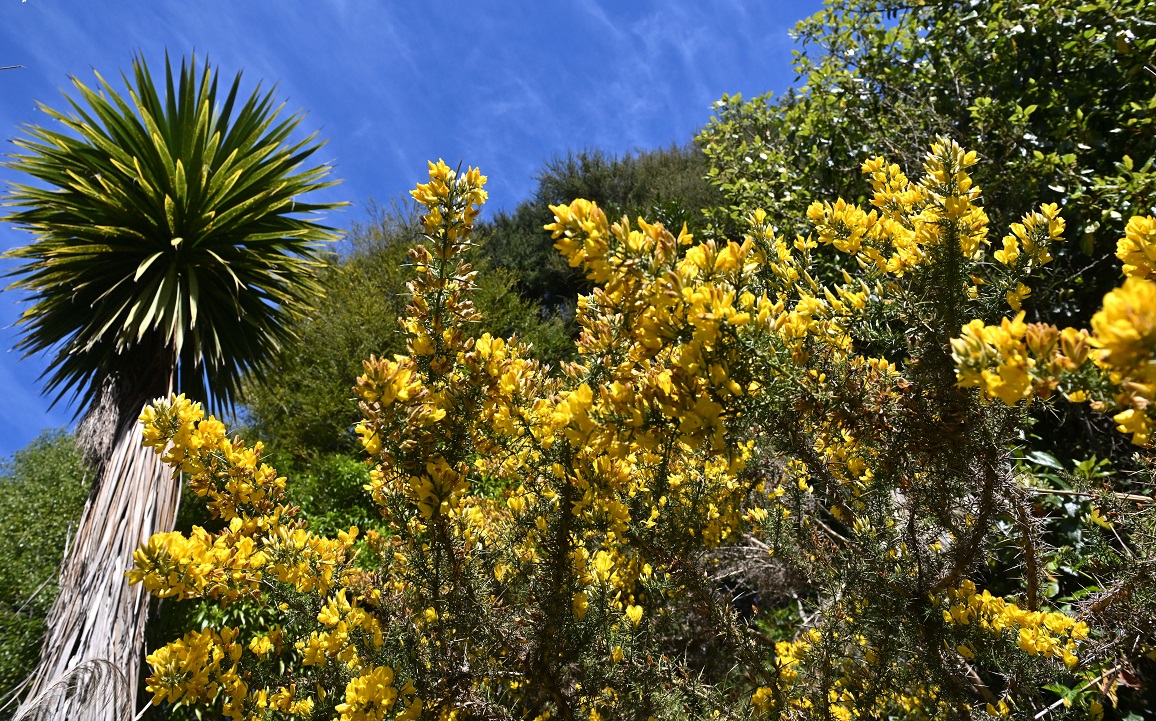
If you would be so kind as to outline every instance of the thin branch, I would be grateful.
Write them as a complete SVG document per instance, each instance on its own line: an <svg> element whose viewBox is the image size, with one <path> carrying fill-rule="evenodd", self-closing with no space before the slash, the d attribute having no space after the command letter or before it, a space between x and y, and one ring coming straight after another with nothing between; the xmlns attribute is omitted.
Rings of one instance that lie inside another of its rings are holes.
<svg viewBox="0 0 1156 721"><path fill-rule="evenodd" d="M964 664L967 670L968 677L976 691L983 697L986 702L994 705L998 703L998 700L987 685L983 681L975 670L973 666L965 661Z"/></svg>
<svg viewBox="0 0 1156 721"><path fill-rule="evenodd" d="M988 457L982 465L984 479L980 494L978 512L973 527L973 533L956 557L953 567L947 574L931 587L930 594L937 594L954 585L974 561L985 536L988 525L988 520L993 510L995 489L1000 480L995 468L995 460ZM918 549L918 544L913 544L914 548Z"/></svg>
<svg viewBox="0 0 1156 721"><path fill-rule="evenodd" d="M1038 591L1039 571L1038 571L1033 533L1035 529L1031 520L1023 507L1015 497L1010 500L1015 509L1017 521L1020 528L1025 568L1026 589L1029 611L1037 611L1039 607Z"/></svg>
<svg viewBox="0 0 1156 721"><path fill-rule="evenodd" d="M1054 489L1038 487L1024 487L1025 490L1041 495L1061 495L1088 498L1093 498L1100 494L1089 492L1061 489ZM1152 503L1156 501L1153 497L1141 495L1113 492L1108 494L1120 500L1144 503Z"/></svg>
<svg viewBox="0 0 1156 721"><path fill-rule="evenodd" d="M818 517L812 516L810 520L814 522L825 532L832 538L846 545L851 545L851 542L846 538L831 528L821 520Z"/></svg>
<svg viewBox="0 0 1156 721"><path fill-rule="evenodd" d="M39 594L48 584L49 582L53 580L54 576L50 575L39 586L24 602L16 612L16 614L21 613Z"/></svg>

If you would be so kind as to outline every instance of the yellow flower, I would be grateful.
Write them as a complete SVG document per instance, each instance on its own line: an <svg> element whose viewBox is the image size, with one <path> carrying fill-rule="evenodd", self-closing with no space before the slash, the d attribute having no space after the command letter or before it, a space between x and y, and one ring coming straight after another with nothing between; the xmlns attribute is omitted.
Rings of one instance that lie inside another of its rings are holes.
<svg viewBox="0 0 1156 721"><path fill-rule="evenodd" d="M1096 524L1107 529L1111 529L1112 525L1100 512L1099 508L1093 508L1089 516L1089 519Z"/></svg>
<svg viewBox="0 0 1156 721"><path fill-rule="evenodd" d="M1135 216L1130 219L1125 230L1125 237L1118 241L1116 256L1124 262L1123 273L1130 277L1154 279L1156 275L1156 218L1149 216Z"/></svg>
<svg viewBox="0 0 1156 721"><path fill-rule="evenodd" d="M993 254L996 260L1008 266L1014 266L1020 256L1018 240L1014 234L1009 234L1002 239L1003 246L1002 250L998 250Z"/></svg>
<svg viewBox="0 0 1156 721"><path fill-rule="evenodd" d="M388 667L375 667L368 673L354 678L348 682L343 703L337 705L334 710L339 713L341 721L382 721L386 713L393 708L399 692L393 685L393 670Z"/></svg>
<svg viewBox="0 0 1156 721"><path fill-rule="evenodd" d="M583 592L575 593L572 600L572 609L575 616L578 620L583 620L588 612L589 604L587 595Z"/></svg>
<svg viewBox="0 0 1156 721"><path fill-rule="evenodd" d="M611 579L614 564L612 556L604 550L600 550L595 554L594 563L595 578L601 583L605 583Z"/></svg>
<svg viewBox="0 0 1156 721"><path fill-rule="evenodd" d="M1015 289L1009 290L1006 295L1007 301L1013 310L1018 311L1021 309L1022 301L1031 295L1030 288L1021 282L1019 282Z"/></svg>
<svg viewBox="0 0 1156 721"><path fill-rule="evenodd" d="M1102 349L1100 359L1112 370L1125 373L1143 365L1141 378L1148 382L1156 381L1156 367L1151 362L1156 355L1156 282L1136 277L1128 277L1122 286L1108 293L1104 298L1102 309L1093 316L1091 323L1093 333L1092 344Z"/></svg>
<svg viewBox="0 0 1156 721"><path fill-rule="evenodd" d="M643 615L643 608L638 605L628 605L625 611L625 615L636 628L640 623Z"/></svg>

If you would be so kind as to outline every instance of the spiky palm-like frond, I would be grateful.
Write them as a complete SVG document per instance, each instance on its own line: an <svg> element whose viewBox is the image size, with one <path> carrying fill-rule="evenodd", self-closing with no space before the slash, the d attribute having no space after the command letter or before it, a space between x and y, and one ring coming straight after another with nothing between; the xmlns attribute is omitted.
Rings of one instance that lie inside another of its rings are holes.
<svg viewBox="0 0 1156 721"><path fill-rule="evenodd" d="M71 114L40 106L63 130L28 125L16 143L24 152L11 156L5 166L33 177L38 184L15 184L5 198L9 222L36 235L35 242L6 254L25 262L10 272L18 278L10 287L29 291L33 303L21 319L24 333L17 347L29 354L47 350L53 353L46 392L95 398L104 380L112 375L133 404L161 390L179 369L178 387L195 396L231 401L243 372L259 369L263 354L286 338L286 316L299 312L319 290L313 274L321 244L335 235L311 218L337 204L308 202L301 197L332 184L325 164L302 170L302 165L320 146L313 135L296 142L290 139L302 115L280 119L272 91L241 97L239 73L223 96L218 93L218 75L206 62L198 74L196 59L182 63L178 77L166 56L162 95L142 57L135 58L131 79L121 74L128 94L119 93L98 73L96 89L72 79L79 98L67 96Z"/></svg>

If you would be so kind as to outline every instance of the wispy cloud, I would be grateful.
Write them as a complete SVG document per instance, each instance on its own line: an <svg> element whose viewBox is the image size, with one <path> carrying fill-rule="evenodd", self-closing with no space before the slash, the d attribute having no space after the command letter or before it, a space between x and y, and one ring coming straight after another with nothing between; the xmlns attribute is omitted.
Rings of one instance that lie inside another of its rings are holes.
<svg viewBox="0 0 1156 721"><path fill-rule="evenodd" d="M625 37L625 33L620 29L618 25L609 18L597 0L578 0L577 5L584 12L594 18L603 29L609 32L615 39L620 40Z"/></svg>
<svg viewBox="0 0 1156 721"><path fill-rule="evenodd" d="M383 202L404 194L424 172L426 159L442 157L479 166L491 177L491 207L508 209L528 196L543 161L572 149L596 147L616 153L686 141L709 119L711 102L724 93L784 90L791 80L788 30L797 19L820 8L821 0L728 0L707 4L690 0L552 3L529 0L495 0L485 3L388 3L345 0L175 3L152 0L0 0L0 64L23 64L24 70L0 72L0 136L13 137L21 123L44 123L48 118L34 111L36 99L58 108L70 73L90 82L93 67L115 84L137 50L158 66L166 49L177 58L195 50L229 74L243 69L247 83L276 83L289 111L306 110L301 132L317 131L329 141L319 159L332 159L344 184L328 192L327 199L354 201L355 207L329 220L342 225L364 217L364 202L371 197ZM23 446L43 427L68 422L68 408L46 415L47 401L37 394L43 359L20 360L17 354L0 352L0 454ZM11 293L0 294L0 324L11 324L20 312ZM0 249L29 242L29 238L0 224ZM0 345L11 348L16 334L0 330ZM11 172L0 168L0 181L15 181Z"/></svg>

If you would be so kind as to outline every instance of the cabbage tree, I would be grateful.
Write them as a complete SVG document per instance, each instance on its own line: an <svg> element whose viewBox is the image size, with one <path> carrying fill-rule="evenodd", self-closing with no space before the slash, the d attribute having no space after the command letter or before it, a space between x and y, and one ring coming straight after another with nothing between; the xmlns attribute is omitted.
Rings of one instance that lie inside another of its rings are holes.
<svg viewBox="0 0 1156 721"><path fill-rule="evenodd" d="M46 393L72 402L81 420L81 435L101 466L82 519L64 561L58 599L49 616L41 660L25 698L26 706L68 672L100 659L125 672L128 698L135 702L139 660L147 607L143 594L123 580L133 552L149 535L173 527L180 485L141 447L136 419L146 401L179 390L223 408L231 406L244 373L260 373L267 354L288 338L288 320L304 311L319 289L314 273L333 230L317 222L317 214L338 204L310 200L314 192L333 185L327 165L307 163L321 146L314 136L297 137L301 114L284 117L273 91L242 92L240 73L219 88L218 74L207 62L183 61L178 73L166 56L164 75L156 81L142 57L136 58L120 92L99 74L92 88L73 78L75 96L66 95L67 111L40 106L53 122L48 127L26 126L5 166L28 177L28 182L13 185L5 197L6 221L34 235L32 242L5 254L19 261L10 290L24 291L30 302L19 323L23 333L16 347L28 354L47 354ZM91 718L106 715L117 705L74 703L71 709L45 708L46 713Z"/></svg>

